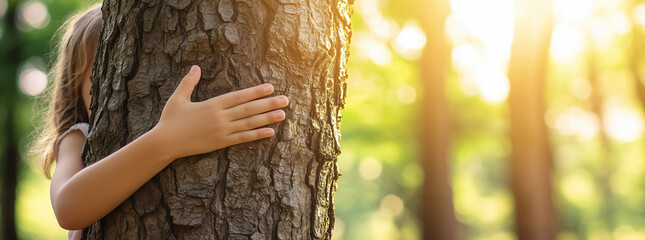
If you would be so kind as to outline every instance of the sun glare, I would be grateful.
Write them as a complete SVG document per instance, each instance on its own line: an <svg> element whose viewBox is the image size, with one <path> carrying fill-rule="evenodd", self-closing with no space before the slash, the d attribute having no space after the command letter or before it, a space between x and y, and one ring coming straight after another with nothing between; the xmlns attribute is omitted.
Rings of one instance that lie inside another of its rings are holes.
<svg viewBox="0 0 645 240"><path fill-rule="evenodd" d="M576 27L570 24L564 23L559 23L554 27L551 40L550 49L550 53L556 62L565 63L571 62L575 60L579 55L582 52L586 49L586 41L583 33L579 31Z"/></svg>
<svg viewBox="0 0 645 240"><path fill-rule="evenodd" d="M638 5L633 9L632 15L635 21L641 28L645 28L645 3L642 3Z"/></svg>
<svg viewBox="0 0 645 240"><path fill-rule="evenodd" d="M503 102L507 97L509 93L510 88L507 76L504 72L497 70L492 67L481 67L477 72L477 78L476 83L479 90L481 96L483 100L489 103L495 104Z"/></svg>
<svg viewBox="0 0 645 240"><path fill-rule="evenodd" d="M360 0L356 6L356 9L361 12L361 16L362 15L371 32L375 33L379 38L384 39L390 39L395 36L398 31L398 26L393 20L385 18L381 13L382 12L381 7L379 3L383 1L373 0Z"/></svg>
<svg viewBox="0 0 645 240"><path fill-rule="evenodd" d="M479 1L475 0L451 0L451 6L453 14L446 22L447 34L454 45L452 54L454 67L460 75L462 91L467 95L479 94L483 101L493 104L498 104L506 100L509 90L509 83L506 74L506 69L510 54L510 48L513 36L514 5L512 0Z"/></svg>
<svg viewBox="0 0 645 240"><path fill-rule="evenodd" d="M467 31L475 38L482 42L485 46L495 54L501 55L510 51L510 44L512 40L513 32L513 19L514 5L512 0L493 0L489 1L471 0L451 0L451 7L455 20L464 26Z"/></svg>
<svg viewBox="0 0 645 240"><path fill-rule="evenodd" d="M585 20L590 14L592 9L592 0L555 0L553 4L555 15L556 20L561 21L568 21L581 22Z"/></svg>
<svg viewBox="0 0 645 240"><path fill-rule="evenodd" d="M426 38L425 34L421 28L419 27L417 23L413 21L410 21L405 24L403 28L397 35L393 41L392 46L393 50L405 58L411 60L415 60L419 58L422 50L426 43Z"/></svg>

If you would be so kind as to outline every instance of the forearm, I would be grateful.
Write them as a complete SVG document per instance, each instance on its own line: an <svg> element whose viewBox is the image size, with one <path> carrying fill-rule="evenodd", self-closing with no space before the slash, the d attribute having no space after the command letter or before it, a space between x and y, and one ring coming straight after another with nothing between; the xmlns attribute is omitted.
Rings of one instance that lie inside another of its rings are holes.
<svg viewBox="0 0 645 240"><path fill-rule="evenodd" d="M106 215L120 204L156 174L176 158L191 155L205 153L237 144L274 136L275 131L266 125L284 120L286 116L284 111L278 109L288 105L288 100L286 96L263 98L273 93L273 85L265 84L221 95L202 102L191 102L191 95L201 75L199 67L193 65L189 74L184 77L173 94L167 101L157 125L150 131L111 155L90 166L83 169L80 154L84 138L80 133L67 137L61 143L61 149L66 148L59 156L57 169L52 179L51 198L58 221L61 226L68 229L79 229L87 226Z"/></svg>
<svg viewBox="0 0 645 240"><path fill-rule="evenodd" d="M58 218L63 227L70 229L81 229L91 224L106 215L120 204L173 160L169 154L157 150L166 149L155 131L150 131L111 155L80 171L71 178L61 187L53 200L54 208L58 215L64 213L64 216Z"/></svg>

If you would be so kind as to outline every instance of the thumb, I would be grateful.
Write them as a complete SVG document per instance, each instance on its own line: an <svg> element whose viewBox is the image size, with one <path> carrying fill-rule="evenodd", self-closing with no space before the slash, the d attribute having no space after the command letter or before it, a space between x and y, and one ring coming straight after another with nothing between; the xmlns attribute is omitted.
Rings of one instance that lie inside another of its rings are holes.
<svg viewBox="0 0 645 240"><path fill-rule="evenodd" d="M171 97L176 98L183 100L190 101L191 95L201 76L201 70L198 65L193 65L187 75L186 74L177 87L175 91Z"/></svg>

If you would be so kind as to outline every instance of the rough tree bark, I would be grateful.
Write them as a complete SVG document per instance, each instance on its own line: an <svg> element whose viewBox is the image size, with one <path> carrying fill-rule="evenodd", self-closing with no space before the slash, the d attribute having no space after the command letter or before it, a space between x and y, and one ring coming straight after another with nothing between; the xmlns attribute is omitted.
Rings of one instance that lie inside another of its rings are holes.
<svg viewBox="0 0 645 240"><path fill-rule="evenodd" d="M421 129L422 155L421 159L425 174L423 193L422 218L424 239L436 239L451 240L458 239L457 228L457 222L455 217L451 187L449 161L451 141L451 127L447 102L445 95L445 86L446 76L450 66L450 53L451 47L445 37L445 22L450 13L449 1L441 0L424 1L417 15L426 34L427 42L419 62L421 80L424 91L422 98L422 125Z"/></svg>
<svg viewBox="0 0 645 240"><path fill-rule="evenodd" d="M551 174L553 166L546 125L544 119L545 105L544 88L546 67L552 28L550 1L528 0L516 1L514 40L512 46L509 68L510 91L509 96L510 128L510 137L512 144L512 149L510 161L510 182L514 196L516 219L516 229L519 239L554 239L556 231L555 214L552 196Z"/></svg>
<svg viewBox="0 0 645 240"><path fill-rule="evenodd" d="M89 239L330 239L334 221L334 195L339 174L336 160L340 152L339 137L340 110L345 106L348 50L351 35L350 22L352 0L319 1L287 0L238 1L232 0L144 0L140 1L106 0L103 6L104 28L99 41L93 73L91 131L83 154L86 164L92 164L140 136L155 125L165 103L180 80L193 63L202 66L202 78L193 95L193 101L200 101L228 92L268 82L275 86L276 94L283 94L291 98L286 120L273 126L278 131L274 138L234 146L210 153L177 160L161 172L106 217L86 229L83 236Z"/></svg>

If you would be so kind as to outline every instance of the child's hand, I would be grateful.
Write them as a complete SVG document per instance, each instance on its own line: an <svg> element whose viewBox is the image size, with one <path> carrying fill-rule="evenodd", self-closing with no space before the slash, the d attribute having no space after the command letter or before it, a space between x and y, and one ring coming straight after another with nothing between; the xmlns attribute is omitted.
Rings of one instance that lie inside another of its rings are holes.
<svg viewBox="0 0 645 240"><path fill-rule="evenodd" d="M191 67L190 72L183 78L175 91L166 103L158 123L151 131L158 135L162 143L160 147L168 150L167 154L173 159L212 151L236 144L252 141L273 136L275 131L271 128L258 128L269 124L285 120L285 112L277 109L288 105L288 100L286 96L278 96L269 98L257 99L273 93L273 85L265 84L217 96L202 102L191 102L190 97L201 76L201 69L196 65Z"/></svg>

